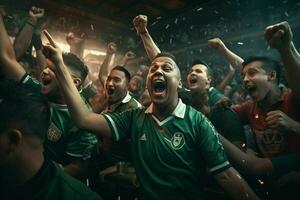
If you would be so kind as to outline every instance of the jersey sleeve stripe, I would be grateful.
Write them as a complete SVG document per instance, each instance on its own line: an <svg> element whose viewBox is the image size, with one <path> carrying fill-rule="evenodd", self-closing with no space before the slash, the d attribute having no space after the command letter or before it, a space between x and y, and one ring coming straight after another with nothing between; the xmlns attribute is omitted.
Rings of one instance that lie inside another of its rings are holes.
<svg viewBox="0 0 300 200"><path fill-rule="evenodd" d="M215 173L214 172L218 171L223 168L225 169L229 168L227 167L231 165L230 164L227 160L226 162L220 164L209 169L210 174L211 173Z"/></svg>
<svg viewBox="0 0 300 200"><path fill-rule="evenodd" d="M30 76L29 75L25 75L23 78L23 80L21 80L21 84L22 82L23 84L27 82L30 78Z"/></svg>
<svg viewBox="0 0 300 200"><path fill-rule="evenodd" d="M113 129L113 133L115 134L115 140L118 141L119 141L120 137L118 130L115 123L111 117L109 115L105 114L104 116L107 118Z"/></svg>

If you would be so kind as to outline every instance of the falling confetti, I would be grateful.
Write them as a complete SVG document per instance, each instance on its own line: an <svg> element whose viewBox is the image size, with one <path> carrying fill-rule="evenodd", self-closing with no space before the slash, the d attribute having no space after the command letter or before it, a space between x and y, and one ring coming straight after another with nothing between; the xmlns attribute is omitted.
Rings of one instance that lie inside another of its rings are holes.
<svg viewBox="0 0 300 200"><path fill-rule="evenodd" d="M155 19L159 20L163 17L160 16Z"/></svg>
<svg viewBox="0 0 300 200"><path fill-rule="evenodd" d="M258 180L259 184L263 185L264 183L265 182L259 179Z"/></svg>
<svg viewBox="0 0 300 200"><path fill-rule="evenodd" d="M216 10L214 10L215 14L219 14L220 13Z"/></svg>
<svg viewBox="0 0 300 200"><path fill-rule="evenodd" d="M165 27L165 29L168 29L170 26L168 23Z"/></svg>
<svg viewBox="0 0 300 200"><path fill-rule="evenodd" d="M176 18L174 22L176 25L178 21L178 18Z"/></svg>
<svg viewBox="0 0 300 200"><path fill-rule="evenodd" d="M285 16L288 17L290 15L286 12L284 12Z"/></svg>
<svg viewBox="0 0 300 200"><path fill-rule="evenodd" d="M199 11L198 12L204 9L200 7L201 8L199 8L195 11Z"/></svg>
<svg viewBox="0 0 300 200"><path fill-rule="evenodd" d="M152 26L156 25L158 22L159 21L155 21L150 25Z"/></svg>
<svg viewBox="0 0 300 200"><path fill-rule="evenodd" d="M243 45L245 43L241 42L236 43L239 45Z"/></svg>
<svg viewBox="0 0 300 200"><path fill-rule="evenodd" d="M94 31L94 27L92 23L90 26L92 31Z"/></svg>

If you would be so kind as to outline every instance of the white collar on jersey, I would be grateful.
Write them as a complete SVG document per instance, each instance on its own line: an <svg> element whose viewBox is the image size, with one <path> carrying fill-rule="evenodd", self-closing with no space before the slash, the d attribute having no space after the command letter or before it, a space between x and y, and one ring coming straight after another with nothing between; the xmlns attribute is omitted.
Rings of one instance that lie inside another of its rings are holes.
<svg viewBox="0 0 300 200"><path fill-rule="evenodd" d="M177 104L175 109L174 110L171 115L173 115L179 118L183 119L185 114L186 109L186 105L183 103L181 99L179 99L178 104ZM153 102L145 111L145 113L149 113L152 114L153 112Z"/></svg>
<svg viewBox="0 0 300 200"><path fill-rule="evenodd" d="M131 99L132 98L128 91L127 92L127 93L125 97L123 98L122 103L128 103Z"/></svg>

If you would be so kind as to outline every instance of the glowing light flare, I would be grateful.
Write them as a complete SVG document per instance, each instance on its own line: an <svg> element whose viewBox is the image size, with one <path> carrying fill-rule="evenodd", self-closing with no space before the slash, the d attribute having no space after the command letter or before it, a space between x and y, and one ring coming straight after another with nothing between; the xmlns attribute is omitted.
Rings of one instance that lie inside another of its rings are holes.
<svg viewBox="0 0 300 200"><path fill-rule="evenodd" d="M70 46L69 45L65 43L59 42L56 41L56 43L60 49L64 52L70 52Z"/></svg>
<svg viewBox="0 0 300 200"><path fill-rule="evenodd" d="M88 49L84 49L83 56L84 57L88 55L89 54L91 54L99 56L106 56L106 52L95 50Z"/></svg>

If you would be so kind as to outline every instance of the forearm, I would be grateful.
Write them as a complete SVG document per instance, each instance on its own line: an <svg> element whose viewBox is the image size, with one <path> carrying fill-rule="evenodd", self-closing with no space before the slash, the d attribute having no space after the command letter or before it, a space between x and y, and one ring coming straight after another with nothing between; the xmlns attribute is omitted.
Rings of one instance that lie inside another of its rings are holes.
<svg viewBox="0 0 300 200"><path fill-rule="evenodd" d="M91 113L90 112L81 98L81 97L78 91L68 70L64 64L65 63L60 63L56 70L56 76L63 94L65 101L67 102L68 108L73 119L76 125L80 128L84 129L85 127L86 121L88 117Z"/></svg>
<svg viewBox="0 0 300 200"><path fill-rule="evenodd" d="M3 20L2 15L0 15L0 53L1 58L6 56L7 58L12 59L16 59L15 53L6 30Z"/></svg>
<svg viewBox="0 0 300 200"><path fill-rule="evenodd" d="M220 140L222 143L226 153L230 160L233 164L235 166L240 170L242 170L246 172L247 173L258 176L261 175L268 175L272 173L272 164L270 160L266 158L267 159L257 157L251 154L248 154L242 151L234 145L221 135L219 135Z"/></svg>
<svg viewBox="0 0 300 200"><path fill-rule="evenodd" d="M41 50L37 50L36 53L36 75L38 76L35 76L39 79L40 79L40 75L44 69L46 65L46 60L44 55Z"/></svg>
<svg viewBox="0 0 300 200"><path fill-rule="evenodd" d="M27 21L27 22L24 26L20 32L17 36L14 42L14 49L16 56L17 59L20 59L25 53L29 47L33 33L34 27L38 19L30 17Z"/></svg>
<svg viewBox="0 0 300 200"><path fill-rule="evenodd" d="M293 43L292 41L291 43L288 47L279 49L279 52L284 65L285 70L285 74L290 87L299 99L300 97L300 89L299 85L300 69L300 56Z"/></svg>
<svg viewBox="0 0 300 200"><path fill-rule="evenodd" d="M1 73L8 79L12 79L18 81L22 78L25 73L25 71L20 65L17 61L16 58L15 53L7 33L4 25L2 16L0 13L0 61L0 65Z"/></svg>
<svg viewBox="0 0 300 200"><path fill-rule="evenodd" d="M100 67L99 73L98 76L100 82L104 85L105 82L109 72L110 66L113 61L114 54L107 53L107 54L101 66Z"/></svg>
<svg viewBox="0 0 300 200"><path fill-rule="evenodd" d="M242 64L244 61L242 58L230 50L225 46L218 51L223 55L224 55L224 56L233 67L235 69L241 71L242 67Z"/></svg>
<svg viewBox="0 0 300 200"><path fill-rule="evenodd" d="M224 91L226 87L226 86L230 84L234 76L235 72L235 70L229 70L227 74L220 84L219 84L217 88L223 93L224 93Z"/></svg>
<svg viewBox="0 0 300 200"><path fill-rule="evenodd" d="M239 200L250 200L259 199L249 186L235 169L231 167L225 171L215 176L215 177L217 181L229 195L232 199Z"/></svg>
<svg viewBox="0 0 300 200"><path fill-rule="evenodd" d="M157 45L156 45L148 31L146 31L142 33L139 33L141 38L143 42L143 44L147 54L150 61L150 62L154 59L157 54L161 52Z"/></svg>

